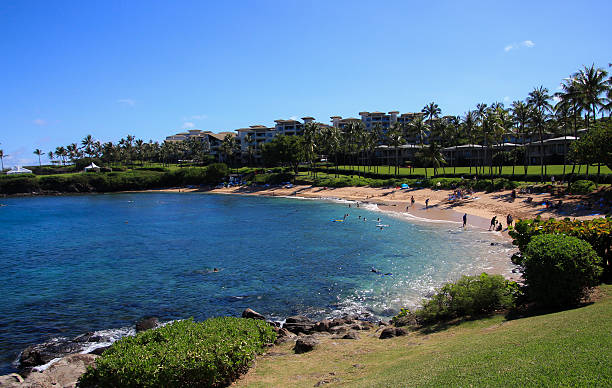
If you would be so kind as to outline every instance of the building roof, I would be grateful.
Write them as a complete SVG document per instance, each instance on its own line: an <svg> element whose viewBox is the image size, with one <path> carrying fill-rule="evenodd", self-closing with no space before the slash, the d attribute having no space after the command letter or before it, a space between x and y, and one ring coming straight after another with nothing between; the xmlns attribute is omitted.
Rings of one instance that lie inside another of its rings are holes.
<svg viewBox="0 0 612 388"><path fill-rule="evenodd" d="M333 119L337 119L336 118L340 119L343 117L339 116L332 116L329 118Z"/></svg>
<svg viewBox="0 0 612 388"><path fill-rule="evenodd" d="M273 121L280 124L282 123L286 124L287 123L298 123L300 122L295 120L289 119L291 120L284 120L281 119Z"/></svg>
<svg viewBox="0 0 612 388"><path fill-rule="evenodd" d="M342 122L348 122L361 121L361 119L355 118L346 118L344 119L339 120Z"/></svg>
<svg viewBox="0 0 612 388"><path fill-rule="evenodd" d="M387 113L389 114L399 114L399 111L391 111L389 112Z"/></svg>
<svg viewBox="0 0 612 388"><path fill-rule="evenodd" d="M316 118L309 116L307 116L305 117L300 118L303 120L311 119L313 120Z"/></svg>

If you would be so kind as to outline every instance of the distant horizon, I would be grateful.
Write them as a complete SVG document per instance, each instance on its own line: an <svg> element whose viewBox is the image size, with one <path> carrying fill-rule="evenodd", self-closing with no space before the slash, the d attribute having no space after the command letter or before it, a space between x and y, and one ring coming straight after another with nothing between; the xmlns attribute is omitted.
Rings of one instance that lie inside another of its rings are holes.
<svg viewBox="0 0 612 388"><path fill-rule="evenodd" d="M432 100L440 106L443 115L462 115L480 103L503 102L507 107L513 100L523 100L533 88L542 85L555 93L561 81L587 64L607 69L612 59L604 47L612 47L608 16L612 11L612 2L595 0L583 5L588 12L575 12L569 24L566 11L576 5L568 1L523 2L508 4L472 3L412 4L392 1L379 8L365 1L291 3L264 1L254 4L222 4L185 0L175 4L110 1L102 3L9 1L0 3L0 34L12 38L0 41L0 49L6 59L0 63L3 91L0 95L0 148L5 152L4 167L39 164L33 149L47 151L78 141L88 134L102 142L115 141L130 134L142 139L162 142L167 136L193 128L219 133L260 124L272 127L274 120L313 116L319 122L330 124L329 116L356 117L361 110L418 112Z"/></svg>

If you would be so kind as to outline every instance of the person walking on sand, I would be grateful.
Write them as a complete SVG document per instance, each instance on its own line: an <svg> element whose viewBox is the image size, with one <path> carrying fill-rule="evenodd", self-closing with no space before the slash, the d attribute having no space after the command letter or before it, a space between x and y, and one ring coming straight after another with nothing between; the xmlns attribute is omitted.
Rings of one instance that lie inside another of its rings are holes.
<svg viewBox="0 0 612 388"><path fill-rule="evenodd" d="M428 197L425 201L426 206L426 210L428 208L429 200L429 199Z"/></svg>
<svg viewBox="0 0 612 388"><path fill-rule="evenodd" d="M509 213L507 216L507 220L508 230L510 227L513 223L513 218Z"/></svg>
<svg viewBox="0 0 612 388"><path fill-rule="evenodd" d="M410 205L411 207L414 206L415 201L414 196L411 196L411 205Z"/></svg>
<svg viewBox="0 0 612 388"><path fill-rule="evenodd" d="M495 229L495 225L496 227L497 219L496 221L497 216L494 216L491 220L491 225L490 223L489 231L493 229L494 231Z"/></svg>
<svg viewBox="0 0 612 388"><path fill-rule="evenodd" d="M463 227L465 230L467 223L467 213L464 213L463 218Z"/></svg>

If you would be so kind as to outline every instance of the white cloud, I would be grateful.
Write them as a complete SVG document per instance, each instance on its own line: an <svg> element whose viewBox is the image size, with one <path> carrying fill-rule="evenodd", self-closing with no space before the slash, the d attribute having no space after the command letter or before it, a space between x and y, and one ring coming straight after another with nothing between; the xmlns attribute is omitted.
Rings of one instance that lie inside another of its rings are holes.
<svg viewBox="0 0 612 388"><path fill-rule="evenodd" d="M515 49L523 48L523 47L527 48L531 48L535 46L534 42L530 40L525 40L519 43L512 43L505 46L504 49L505 53Z"/></svg>
<svg viewBox="0 0 612 388"><path fill-rule="evenodd" d="M135 101L133 99L129 99L130 98L126 99L118 99L117 102L118 103L122 105L133 107L135 105Z"/></svg>
<svg viewBox="0 0 612 388"><path fill-rule="evenodd" d="M292 120L296 120L297 122L298 118L296 116L292 116L288 119Z"/></svg>
<svg viewBox="0 0 612 388"><path fill-rule="evenodd" d="M34 120L33 121L34 124L39 126L43 126L47 124L47 121L43 119L38 118Z"/></svg>
<svg viewBox="0 0 612 388"><path fill-rule="evenodd" d="M503 98L503 102L505 103L509 103L510 101L510 97L508 96L504 96Z"/></svg>
<svg viewBox="0 0 612 388"><path fill-rule="evenodd" d="M182 126L183 129L188 129L196 127L194 126L196 125L192 122L184 122Z"/></svg>

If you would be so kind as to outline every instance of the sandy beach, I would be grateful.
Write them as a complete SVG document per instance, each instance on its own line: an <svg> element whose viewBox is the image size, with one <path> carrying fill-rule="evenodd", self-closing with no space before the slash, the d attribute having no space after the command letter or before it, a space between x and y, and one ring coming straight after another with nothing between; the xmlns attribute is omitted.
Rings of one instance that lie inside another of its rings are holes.
<svg viewBox="0 0 612 388"><path fill-rule="evenodd" d="M334 198L376 204L383 211L405 212L423 218L462 222L463 213L467 214L468 226L488 229L492 217L497 216L497 220L502 222L503 228L507 231L506 216L510 214L514 220L534 218L540 216L545 219L554 218L590 219L603 216L596 208L588 209L584 204L585 196L570 196L558 197L550 193L517 194L516 198L512 199L512 191L508 190L489 193L483 192L474 192L470 199L450 200L453 190L413 189L356 187L330 188L297 185L292 187L273 186L269 187L249 187L243 186L206 190L194 188L179 188L160 190L167 192L186 192L205 191L209 193L274 196L292 196L308 198ZM562 200L562 204L559 208L547 207L544 202L557 203ZM415 200L414 206L410 206L412 196ZM424 205L429 198L429 207Z"/></svg>

